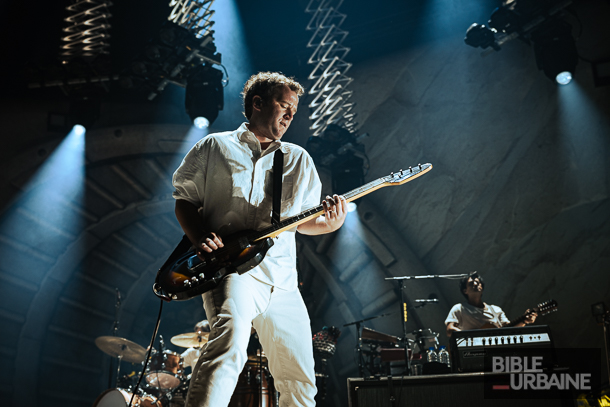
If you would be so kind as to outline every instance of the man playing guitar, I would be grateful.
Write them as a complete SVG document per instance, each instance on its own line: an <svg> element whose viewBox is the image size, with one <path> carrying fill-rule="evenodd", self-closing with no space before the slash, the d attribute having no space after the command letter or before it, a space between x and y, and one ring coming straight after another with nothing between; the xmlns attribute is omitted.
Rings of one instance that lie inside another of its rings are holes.
<svg viewBox="0 0 610 407"><path fill-rule="evenodd" d="M310 156L302 147L280 141L296 114L299 97L305 92L299 83L278 73L262 72L250 78L243 89L245 115L248 120L235 131L211 134L199 141L186 156L173 177L176 217L202 261L224 247L223 237L245 230L261 230L271 225L273 194L273 165L275 150L281 150L283 160L281 206L281 218L294 216L319 204L321 192L321 183ZM335 195L323 201L324 213L286 231L273 239L274 243L260 264L245 274L232 273L222 280L218 286L202 295L207 318L211 325L211 333L193 372L187 399L186 407L227 407L247 358L247 348L252 326L256 329L274 379L275 389L280 392L280 406L313 406L316 391L311 327L306 307L297 288L295 232L314 235L332 232L342 227L346 216L346 198Z"/></svg>
<svg viewBox="0 0 610 407"><path fill-rule="evenodd" d="M450 311L445 321L447 337L451 337L452 333L456 331L486 328L501 327L508 326L511 322L500 307L482 302L482 297L484 286L483 278L481 278L476 271L460 280L460 289L462 293L467 299L467 303L455 304ZM513 326L523 326L534 323L538 313L527 310L522 322L515 323Z"/></svg>

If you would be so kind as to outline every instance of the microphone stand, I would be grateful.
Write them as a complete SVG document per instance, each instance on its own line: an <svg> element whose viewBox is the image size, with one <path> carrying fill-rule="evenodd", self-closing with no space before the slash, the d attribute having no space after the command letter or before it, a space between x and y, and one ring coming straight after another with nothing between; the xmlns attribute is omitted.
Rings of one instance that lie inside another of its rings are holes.
<svg viewBox="0 0 610 407"><path fill-rule="evenodd" d="M410 343L407 338L408 331L407 330L408 313L407 312L408 308L404 291L404 280L431 279L437 278L460 279L470 275L468 274L454 274L450 275L433 275L411 276L406 276L385 278L385 280L395 280L399 282L400 296L401 298L400 311L403 316L402 320L403 336L406 340L405 347L406 375L411 375L411 362L409 358ZM408 307L411 309L420 307ZM427 303L424 303L420 306L423 306Z"/></svg>
<svg viewBox="0 0 610 407"><path fill-rule="evenodd" d="M411 373L411 362L409 356L410 344L407 338L407 333L408 309L404 292L403 287L403 280L399 280L399 285L401 296L401 303L400 305L403 316L402 321L403 332L403 336L405 339L405 356L406 374L408 377ZM403 371L403 376L405 373Z"/></svg>

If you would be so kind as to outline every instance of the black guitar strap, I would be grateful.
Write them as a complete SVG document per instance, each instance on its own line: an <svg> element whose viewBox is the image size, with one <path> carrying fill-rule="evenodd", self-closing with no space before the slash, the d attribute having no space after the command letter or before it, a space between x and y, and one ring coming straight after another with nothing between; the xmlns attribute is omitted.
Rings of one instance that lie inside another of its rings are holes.
<svg viewBox="0 0 610 407"><path fill-rule="evenodd" d="M273 199L272 220L272 224L275 225L279 224L280 220L281 207L282 185L283 163L283 154L279 148L275 152L274 156L273 173Z"/></svg>

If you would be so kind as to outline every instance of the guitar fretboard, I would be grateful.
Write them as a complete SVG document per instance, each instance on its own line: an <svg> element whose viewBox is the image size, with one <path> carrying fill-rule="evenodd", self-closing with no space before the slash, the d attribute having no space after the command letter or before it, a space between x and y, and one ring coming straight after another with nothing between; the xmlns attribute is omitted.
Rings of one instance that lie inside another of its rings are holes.
<svg viewBox="0 0 610 407"><path fill-rule="evenodd" d="M297 215L293 216L263 230L253 236L253 240L255 241L272 234L279 230L287 228L296 223L302 220L319 214L324 211L323 205L318 205L318 206L302 212ZM348 203L364 195L380 186L386 181L385 178L379 178L344 194L343 195Z"/></svg>

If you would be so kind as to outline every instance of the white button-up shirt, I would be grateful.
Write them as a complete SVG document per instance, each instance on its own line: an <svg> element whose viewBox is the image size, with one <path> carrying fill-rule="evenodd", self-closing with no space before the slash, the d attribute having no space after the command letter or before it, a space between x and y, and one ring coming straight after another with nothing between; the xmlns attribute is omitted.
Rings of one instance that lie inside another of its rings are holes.
<svg viewBox="0 0 610 407"><path fill-rule="evenodd" d="M198 208L207 231L215 232L223 237L242 230L261 230L271 225L271 218L273 195L273 154L279 147L284 154L281 215L282 220L319 205L321 194L321 183L310 155L302 148L291 143L275 141L265 151L261 151L260 143L244 123L236 131L211 134L200 140L187 154L173 176L174 198L187 200ZM262 263L249 272L254 278L282 289L294 289L297 284L296 262L295 227L282 233L277 237Z"/></svg>

